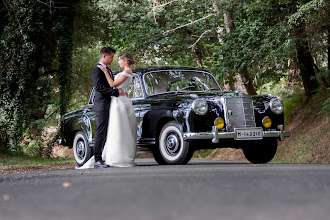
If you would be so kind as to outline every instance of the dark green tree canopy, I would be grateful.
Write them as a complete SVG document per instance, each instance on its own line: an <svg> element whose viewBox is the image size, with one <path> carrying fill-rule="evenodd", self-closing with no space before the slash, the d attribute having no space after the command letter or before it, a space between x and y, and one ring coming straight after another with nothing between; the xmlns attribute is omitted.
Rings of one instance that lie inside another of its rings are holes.
<svg viewBox="0 0 330 220"><path fill-rule="evenodd" d="M92 85L91 71L98 61L99 50L105 45L114 47L119 51L127 50L133 54L138 66L155 65L177 65L201 67L210 70L222 85L234 89L242 89L251 94L273 90L287 97L289 88L303 85L307 96L312 95L314 91L322 86L328 87L330 75L329 61L330 39L330 2L325 0L246 0L242 1L234 0L72 0L65 1L48 0L2 0L0 4L0 49L1 92L0 99L0 143L15 150L22 139L22 134L36 125L36 121L45 120L52 114L63 115L66 111L79 107L85 103ZM118 69L115 60L112 65L113 70Z"/></svg>

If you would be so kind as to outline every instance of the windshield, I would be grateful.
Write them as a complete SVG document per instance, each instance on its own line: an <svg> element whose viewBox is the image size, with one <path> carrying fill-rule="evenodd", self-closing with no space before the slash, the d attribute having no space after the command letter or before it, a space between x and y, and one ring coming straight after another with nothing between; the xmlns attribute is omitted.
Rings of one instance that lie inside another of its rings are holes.
<svg viewBox="0 0 330 220"><path fill-rule="evenodd" d="M212 75L205 72L185 71L164 71L162 72L157 72L147 73L144 78L145 82L146 91L148 95L154 95L168 92L185 91L189 92L194 91L207 91L216 90L220 91L221 90L216 82L212 76Z"/></svg>

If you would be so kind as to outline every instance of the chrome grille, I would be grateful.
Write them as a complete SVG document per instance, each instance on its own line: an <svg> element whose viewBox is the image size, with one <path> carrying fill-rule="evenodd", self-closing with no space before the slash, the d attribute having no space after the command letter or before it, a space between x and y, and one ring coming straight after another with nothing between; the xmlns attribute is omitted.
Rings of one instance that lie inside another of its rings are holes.
<svg viewBox="0 0 330 220"><path fill-rule="evenodd" d="M255 127L255 123L253 105L252 100L251 98L241 97L235 97L231 98L227 98L226 100L227 112L228 121L232 128L240 128L251 127Z"/></svg>

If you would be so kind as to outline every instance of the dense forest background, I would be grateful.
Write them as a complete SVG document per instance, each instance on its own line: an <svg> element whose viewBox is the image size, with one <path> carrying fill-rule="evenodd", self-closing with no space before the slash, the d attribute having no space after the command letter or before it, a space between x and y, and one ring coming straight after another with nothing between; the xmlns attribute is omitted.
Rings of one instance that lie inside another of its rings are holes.
<svg viewBox="0 0 330 220"><path fill-rule="evenodd" d="M320 91L328 90L330 81L330 0L324 0L145 0L69 0L65 1L49 0L2 0L0 4L0 39L1 43L0 66L1 75L0 82L0 152L17 152L22 151L32 154L40 154L43 140L41 134L45 127L57 124L64 113L84 105L92 87L91 72L98 60L99 50L104 46L111 46L120 51L129 50L137 61L137 66L162 65L180 65L208 69L225 89L235 90L239 89L251 95L265 93L272 93L279 96L285 101L298 94L303 94L308 99ZM115 60L111 68L118 69ZM330 98L327 97L325 105L329 106Z"/></svg>

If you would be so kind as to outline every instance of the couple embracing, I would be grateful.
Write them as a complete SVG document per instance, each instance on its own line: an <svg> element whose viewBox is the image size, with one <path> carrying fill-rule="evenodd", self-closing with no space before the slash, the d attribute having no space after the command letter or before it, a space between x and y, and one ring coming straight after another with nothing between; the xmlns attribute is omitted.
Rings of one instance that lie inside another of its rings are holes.
<svg viewBox="0 0 330 220"><path fill-rule="evenodd" d="M136 153L136 120L131 101L127 96L127 89L130 85L133 79L131 66L135 63L132 56L129 52L121 52L118 57L118 63L120 67L125 69L114 77L108 66L113 62L116 50L110 47L103 47L100 52L100 60L97 66L93 69L92 76L95 91L94 110L96 117L96 122L97 126L94 141L94 156L87 161L80 169L93 168L122 167L128 167L137 166L134 162Z"/></svg>

